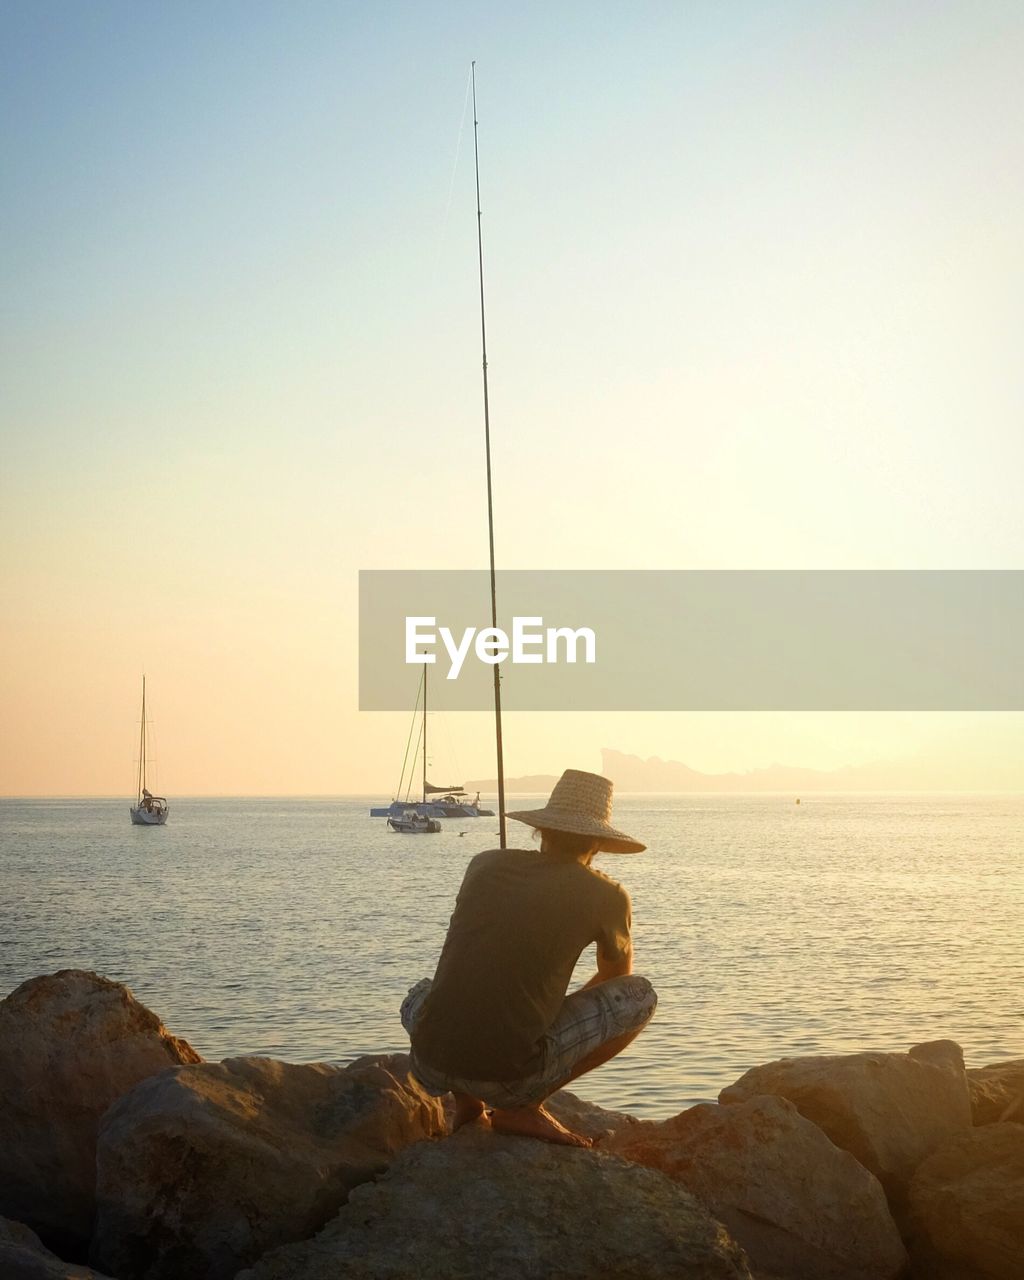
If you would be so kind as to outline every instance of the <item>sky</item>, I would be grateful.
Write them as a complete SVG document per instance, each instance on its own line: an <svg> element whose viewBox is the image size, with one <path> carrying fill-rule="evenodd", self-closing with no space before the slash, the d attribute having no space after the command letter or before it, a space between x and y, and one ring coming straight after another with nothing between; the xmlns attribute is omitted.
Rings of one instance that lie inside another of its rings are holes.
<svg viewBox="0 0 1024 1280"><path fill-rule="evenodd" d="M168 795L389 793L398 777L408 717L357 710L356 596L360 568L483 568L486 544L469 62L477 59L498 564L511 568L1020 568L1024 550L1022 405L1024 12L1016 3L737 3L466 5L16 3L0 2L0 145L3 157L0 426L0 795L131 794L142 674L147 674L157 780ZM510 774L599 767L602 746L725 772L781 762L820 768L922 756L935 761L936 784L1024 786L1024 717L1017 715L569 713L508 717L505 760ZM445 716L433 772L493 777L491 726L485 714Z"/></svg>

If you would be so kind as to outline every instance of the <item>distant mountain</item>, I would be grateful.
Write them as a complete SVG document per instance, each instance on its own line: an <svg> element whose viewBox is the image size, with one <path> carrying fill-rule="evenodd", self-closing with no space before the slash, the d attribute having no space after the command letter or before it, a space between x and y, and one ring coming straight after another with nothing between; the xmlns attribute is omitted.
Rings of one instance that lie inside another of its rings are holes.
<svg viewBox="0 0 1024 1280"><path fill-rule="evenodd" d="M558 779L555 775L524 775L520 777L508 777L505 781L506 792L537 792L550 793ZM478 791L493 797L497 789L497 780L495 778L480 780L471 780L464 783L465 790L473 794Z"/></svg>
<svg viewBox="0 0 1024 1280"><path fill-rule="evenodd" d="M744 772L707 773L696 770L683 763L654 757L646 759L609 749L602 749L602 772L624 791L647 792L686 792L719 791L723 792L829 790L874 790L892 787L893 765L887 764L849 766L834 770L821 770L775 763L768 766Z"/></svg>
<svg viewBox="0 0 1024 1280"><path fill-rule="evenodd" d="M647 759L606 748L602 752L601 773L612 780L619 790L627 792L746 792L861 791L930 789L941 784L923 764L912 761L875 763L829 770L775 764L745 772L705 773L680 762L653 757ZM557 780L555 775L527 775L505 779L508 792L550 792ZM466 782L467 790L494 794L497 784L495 778Z"/></svg>

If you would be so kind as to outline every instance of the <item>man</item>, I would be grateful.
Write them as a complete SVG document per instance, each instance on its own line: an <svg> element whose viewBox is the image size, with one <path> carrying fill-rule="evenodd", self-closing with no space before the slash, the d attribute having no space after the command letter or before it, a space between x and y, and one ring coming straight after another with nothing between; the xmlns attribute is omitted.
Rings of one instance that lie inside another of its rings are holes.
<svg viewBox="0 0 1024 1280"><path fill-rule="evenodd" d="M507 814L540 832L541 850L491 850L473 857L466 871L433 981L424 979L411 989L402 1006L402 1021L410 1036L412 1072L433 1095L455 1094L454 1130L476 1118L488 1119L493 1129L567 1145L588 1146L588 1140L563 1126L542 1104L553 1092L620 1053L652 1018L658 999L648 980L632 974L630 899L623 887L590 867L597 852L638 853L646 846L610 825L612 782L592 773L566 770L544 808ZM565 995L577 960L589 944L596 943L597 971L581 990Z"/></svg>

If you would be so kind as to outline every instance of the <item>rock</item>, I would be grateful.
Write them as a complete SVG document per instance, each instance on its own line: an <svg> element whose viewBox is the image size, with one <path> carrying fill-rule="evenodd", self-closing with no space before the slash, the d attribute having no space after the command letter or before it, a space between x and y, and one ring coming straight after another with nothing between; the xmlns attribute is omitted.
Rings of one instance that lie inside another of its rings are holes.
<svg viewBox="0 0 1024 1280"><path fill-rule="evenodd" d="M0 1276L5 1280L109 1280L91 1269L68 1264L44 1247L37 1235L27 1227L19 1223L0 1218Z"/></svg>
<svg viewBox="0 0 1024 1280"><path fill-rule="evenodd" d="M661 1174L602 1153L498 1135L481 1126L468 1126L446 1142L417 1144L397 1159L384 1179L357 1188L336 1218L313 1240L275 1250L236 1280L426 1280L657 1280L710 1280L751 1277L741 1251L712 1217L686 1191Z"/></svg>
<svg viewBox="0 0 1024 1280"><path fill-rule="evenodd" d="M836 1147L814 1123L802 1117L793 1104L782 1097L761 1096L731 1105L699 1104L664 1122L639 1122L602 1142L600 1148L666 1173L704 1203L747 1253L757 1277L783 1277L787 1280L894 1280L903 1273L908 1258L879 1183L851 1154Z"/></svg>
<svg viewBox="0 0 1024 1280"><path fill-rule="evenodd" d="M0 1211L42 1233L53 1246L71 1252L85 1244L91 1232L95 1205L95 1148L99 1120L110 1104L142 1080L177 1064L199 1062L199 1057L187 1043L169 1034L155 1015L137 1001L126 987L87 971L65 970L25 982L0 1003Z"/></svg>
<svg viewBox="0 0 1024 1280"><path fill-rule="evenodd" d="M266 1058L242 1057L188 1067L143 1082L108 1111L100 1131L97 1156L97 1217L91 1262L125 1280L219 1280L230 1277L270 1248L314 1234L338 1211L353 1187L383 1171L395 1153L416 1140L443 1132L443 1114L438 1101L423 1093L408 1072L408 1057L395 1056L344 1068L322 1064L292 1065Z"/></svg>
<svg viewBox="0 0 1024 1280"><path fill-rule="evenodd" d="M980 1125L1007 1120L1011 1120L1024 1124L1024 1059L1016 1059L993 1064L982 1068L969 1069L967 1073L974 1123Z"/></svg>
<svg viewBox="0 0 1024 1280"><path fill-rule="evenodd" d="M908 1056L916 1061L947 1069L958 1075L965 1072L965 1064L963 1051L960 1045L950 1040L938 1040L915 1045L908 1051Z"/></svg>
<svg viewBox="0 0 1024 1280"><path fill-rule="evenodd" d="M775 1094L789 1099L805 1117L819 1126L835 1145L851 1153L881 1181L898 1221L904 1209L909 1181L918 1164L944 1142L971 1124L970 1104L960 1048L948 1041L914 1048L908 1053L866 1053L785 1059L751 1069L738 1082L719 1093L721 1103L732 1104L761 1094Z"/></svg>
<svg viewBox="0 0 1024 1280"><path fill-rule="evenodd" d="M910 1190L910 1225L915 1274L934 1280L1019 1280L1024 1273L1024 1126L1006 1122L977 1127L958 1135L924 1161L913 1177Z"/></svg>

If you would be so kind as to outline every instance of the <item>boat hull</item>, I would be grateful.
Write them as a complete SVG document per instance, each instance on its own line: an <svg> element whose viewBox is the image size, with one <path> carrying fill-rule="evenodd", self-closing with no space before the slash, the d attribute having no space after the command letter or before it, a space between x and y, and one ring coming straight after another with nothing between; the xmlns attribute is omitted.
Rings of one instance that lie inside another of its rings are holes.
<svg viewBox="0 0 1024 1280"><path fill-rule="evenodd" d="M389 817L387 825L396 832L404 834L435 834L441 832L441 824L438 819L432 818L405 819L400 817Z"/></svg>
<svg viewBox="0 0 1024 1280"><path fill-rule="evenodd" d="M422 816L433 818L471 818L495 815L492 811L476 807L470 804L443 804L427 801L400 803L396 802L391 805L371 808L368 815L372 817L399 817L404 813L412 810Z"/></svg>
<svg viewBox="0 0 1024 1280"><path fill-rule="evenodd" d="M169 810L165 808L159 811L149 811L140 806L130 808L130 815L132 824L141 826L166 825Z"/></svg>

